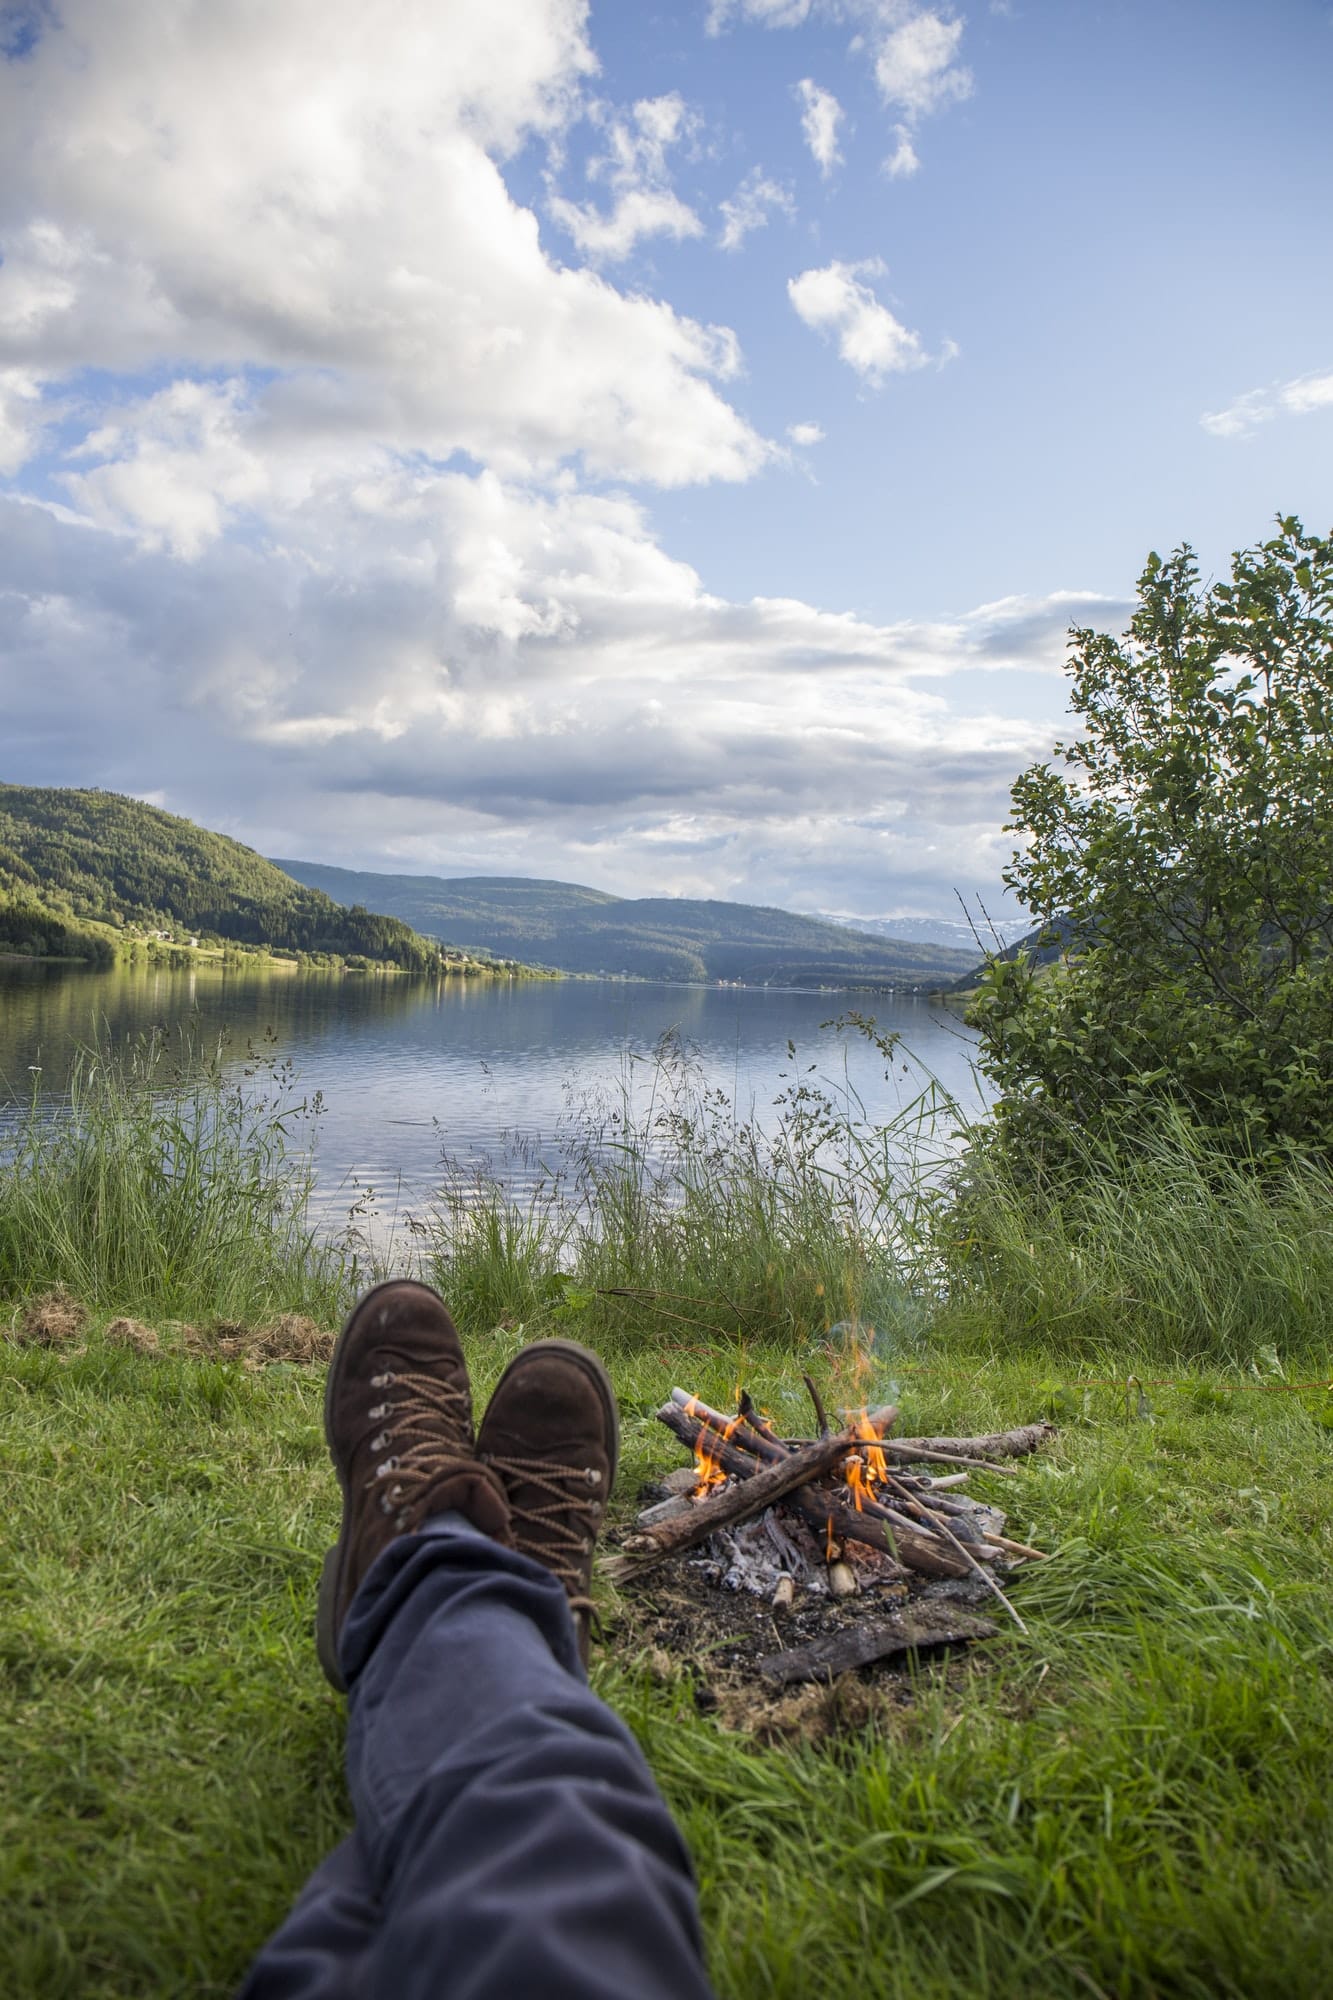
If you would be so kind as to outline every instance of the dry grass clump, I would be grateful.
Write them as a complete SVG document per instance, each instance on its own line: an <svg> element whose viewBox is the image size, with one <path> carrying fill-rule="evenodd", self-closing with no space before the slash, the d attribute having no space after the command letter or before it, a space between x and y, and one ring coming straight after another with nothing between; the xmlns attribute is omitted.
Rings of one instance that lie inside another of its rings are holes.
<svg viewBox="0 0 1333 2000"><path fill-rule="evenodd" d="M73 1345L83 1333L88 1321L87 1309L62 1287L58 1286L28 1302L9 1330L8 1337L18 1345L63 1348Z"/></svg>
<svg viewBox="0 0 1333 2000"><path fill-rule="evenodd" d="M265 1360L284 1359L299 1363L326 1364L331 1358L336 1339L335 1332L319 1326L312 1318L295 1312L280 1314L268 1327L261 1329L258 1338L259 1350Z"/></svg>
<svg viewBox="0 0 1333 2000"><path fill-rule="evenodd" d="M303 1364L328 1363L336 1336L305 1315L287 1311L266 1325L254 1327L221 1319L205 1330L186 1325L179 1329L185 1351L202 1357L239 1361L247 1367L256 1368L276 1362Z"/></svg>
<svg viewBox="0 0 1333 2000"><path fill-rule="evenodd" d="M141 1354L160 1352L159 1337L154 1329L137 1320L127 1317L118 1317L109 1323L106 1329L106 1339L112 1345L128 1347Z"/></svg>
<svg viewBox="0 0 1333 2000"><path fill-rule="evenodd" d="M258 1327L220 1318L205 1326L174 1320L164 1322L161 1334L149 1324L129 1316L117 1316L105 1326L106 1343L144 1355L173 1352L201 1360L237 1361L250 1370L277 1363L327 1365L337 1336L307 1315L289 1311ZM61 1286L37 1296L16 1312L9 1328L0 1331L15 1346L66 1349L76 1345L89 1327L90 1311Z"/></svg>

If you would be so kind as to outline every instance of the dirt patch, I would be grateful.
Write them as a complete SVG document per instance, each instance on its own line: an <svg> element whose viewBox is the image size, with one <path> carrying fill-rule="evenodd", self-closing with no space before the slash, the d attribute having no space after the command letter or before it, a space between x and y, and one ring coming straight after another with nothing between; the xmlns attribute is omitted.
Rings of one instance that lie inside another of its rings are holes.
<svg viewBox="0 0 1333 2000"><path fill-rule="evenodd" d="M65 1348L77 1342L86 1328L88 1317L87 1310L62 1287L57 1287L26 1304L7 1335L17 1345Z"/></svg>

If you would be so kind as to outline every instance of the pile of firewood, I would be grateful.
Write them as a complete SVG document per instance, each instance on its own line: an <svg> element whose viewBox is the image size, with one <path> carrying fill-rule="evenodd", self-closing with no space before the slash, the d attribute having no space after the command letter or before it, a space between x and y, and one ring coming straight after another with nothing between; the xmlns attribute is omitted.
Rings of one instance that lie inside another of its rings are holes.
<svg viewBox="0 0 1333 2000"><path fill-rule="evenodd" d="M807 1379L820 1435L812 1439L782 1438L743 1392L735 1416L726 1416L680 1388L655 1415L695 1456L688 1490L646 1510L608 1569L615 1582L628 1582L642 1570L775 1510L815 1532L825 1562L829 1595L843 1596L859 1589L848 1545L874 1552L875 1581L974 1578L1022 1625L997 1578L1020 1563L1042 1559L1042 1552L997 1531L995 1512L959 1491L974 1470L1012 1478L1004 1459L1034 1451L1053 1429L1044 1422L981 1437L894 1438L889 1435L898 1413L894 1406L843 1414L840 1428L830 1424L814 1385ZM790 1604L795 1584L784 1576L774 1599L775 1607Z"/></svg>

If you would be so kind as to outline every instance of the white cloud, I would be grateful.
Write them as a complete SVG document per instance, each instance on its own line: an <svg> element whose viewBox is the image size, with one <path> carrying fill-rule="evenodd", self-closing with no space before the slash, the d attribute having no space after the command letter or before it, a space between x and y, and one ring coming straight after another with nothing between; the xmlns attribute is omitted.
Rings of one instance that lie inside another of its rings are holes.
<svg viewBox="0 0 1333 2000"><path fill-rule="evenodd" d="M812 12L813 0L711 0L706 18L706 31L713 36L718 33L738 11L744 19L766 27L791 28L803 25Z"/></svg>
<svg viewBox="0 0 1333 2000"><path fill-rule="evenodd" d="M282 8L218 7L147 13L135 0L63 0L59 20L21 63L0 64L0 364L48 385L85 368L130 373L171 363L177 375L262 370L286 381L288 420L349 441L444 457L460 449L513 475L544 474L575 455L596 474L663 481L747 477L766 449L715 386L736 370L735 340L647 297L622 295L589 270L562 269L543 252L534 216L511 200L496 161L530 134L562 130L592 65L579 0L495 0L483 10L401 0L390 36L358 0L286 0ZM632 135L649 165L671 144L674 113L649 99Z"/></svg>
<svg viewBox="0 0 1333 2000"><path fill-rule="evenodd" d="M718 240L721 247L729 250L739 248L747 234L766 225L772 211L776 210L791 218L795 212L793 199L789 189L765 176L760 168L755 168L742 181L734 195L719 204L724 225Z"/></svg>
<svg viewBox="0 0 1333 2000"><path fill-rule="evenodd" d="M671 189L668 151L692 136L698 122L675 92L636 102L627 117L613 115L604 107L594 107L593 118L604 127L608 150L588 163L588 179L607 183L616 197L610 212L604 213L591 203L578 203L553 193L547 204L551 216L571 237L582 252L598 261L621 261L645 238L664 235L679 240L703 234L701 218Z"/></svg>
<svg viewBox="0 0 1333 2000"><path fill-rule="evenodd" d="M824 267L807 270L788 282L788 295L799 317L813 330L836 337L840 357L868 382L877 386L888 373L906 371L925 365L927 360L918 335L902 325L891 311L878 300L864 278L884 275L884 266L878 259L852 264L836 261Z"/></svg>
<svg viewBox="0 0 1333 2000"><path fill-rule="evenodd" d="M807 78L801 80L797 88L802 105L801 125L806 144L826 179L843 159L838 147L838 133L844 114L836 96Z"/></svg>
<svg viewBox="0 0 1333 2000"><path fill-rule="evenodd" d="M277 851L537 874L598 872L647 891L673 871L681 886L835 903L892 867L905 889L987 876L1012 773L1048 746L1045 724L1003 719L974 687L998 661L1050 675L1052 720L1060 704L1061 606L992 607L942 625L882 625L781 597L729 603L659 545L639 504L583 482L745 479L771 452L726 398L741 363L734 336L549 255L534 215L510 198L500 164L535 135L558 138L582 112L592 68L582 0L489 0L486 9L397 0L392 36L362 0L229 1L146 10L139 0L65 0L21 65L0 65L0 449L15 475L40 447L42 483L27 500L0 497L0 693L8 774L155 792L169 769L171 806ZM622 200L672 197L669 168L694 143L689 109L673 92L600 117L591 188L610 232ZM870 381L925 357L873 290L880 266L832 264L792 280L792 301ZM644 231L641 208L601 252ZM801 422L791 443L817 443L819 425Z"/></svg>
<svg viewBox="0 0 1333 2000"><path fill-rule="evenodd" d="M950 9L920 5L918 0L714 0L706 24L714 35L736 19L767 29L795 29L815 15L853 27L852 48L870 58L882 103L899 114L895 150L885 164L892 176L912 175L920 165L912 139L916 123L950 103L967 98L974 88L971 72L958 59L965 22ZM807 79L798 86L806 104L803 127L808 145L826 176L837 161L837 124L842 115L836 99Z"/></svg>
<svg viewBox="0 0 1333 2000"><path fill-rule="evenodd" d="M302 487L273 482L262 539L215 536L190 562L0 499L0 684L6 716L7 775L62 771L74 780L142 793L172 770L172 807L283 852L312 851L357 863L412 853L418 865L582 877L593 854L620 888L650 892L669 870L714 893L772 893L799 875L819 905L884 878L887 848L900 878L934 882L942 908L952 881L985 880L1013 773L1047 749L1062 706L1064 626L1094 614L1082 600L1010 601L939 623L882 624L779 597L729 603L656 543L642 510L626 498L522 489L495 478L385 464ZM1017 668L1042 673L1051 689L1047 721L1005 719L984 691ZM239 401L188 421L240 433L247 410ZM972 690L961 704L949 692L959 674Z"/></svg>
<svg viewBox="0 0 1333 2000"><path fill-rule="evenodd" d="M803 421L788 426L787 435L792 442L801 447L809 447L824 441L825 434L822 428L817 422Z"/></svg>
<svg viewBox="0 0 1333 2000"><path fill-rule="evenodd" d="M65 484L85 517L104 526L133 528L148 548L169 547L176 555L191 559L220 534L235 511L267 497L272 474L260 456L246 445L237 420L243 389L236 382L218 387L182 380L124 412L119 420L92 431L71 457L97 461L94 471L66 473Z"/></svg>
<svg viewBox="0 0 1333 2000"><path fill-rule="evenodd" d="M1304 414L1333 405L1333 373L1299 378L1284 385L1280 393L1281 405L1286 412L1293 414Z"/></svg>
<svg viewBox="0 0 1333 2000"><path fill-rule="evenodd" d="M1258 427L1280 415L1303 415L1333 406L1333 373L1308 375L1243 394L1222 411L1205 413L1200 419L1202 426L1215 436L1227 438L1250 436Z"/></svg>
<svg viewBox="0 0 1333 2000"><path fill-rule="evenodd" d="M973 84L970 72L955 62L964 26L962 19L929 11L913 11L876 43L875 76L884 103L901 109L912 119L932 113L944 103L970 96Z"/></svg>
<svg viewBox="0 0 1333 2000"><path fill-rule="evenodd" d="M10 475L18 471L37 448L42 428L40 383L32 371L16 368L0 368L0 476Z"/></svg>
<svg viewBox="0 0 1333 2000"><path fill-rule="evenodd" d="M895 129L896 143L895 152L884 161L885 170L891 178L911 177L919 171L920 161L915 149L910 128L900 123Z"/></svg>
<svg viewBox="0 0 1333 2000"><path fill-rule="evenodd" d="M635 189L622 192L609 214L603 214L590 204L577 204L553 195L548 204L550 215L563 227L584 254L602 262L623 261L643 239L661 235L677 240L701 236L704 227L696 213L670 190Z"/></svg>

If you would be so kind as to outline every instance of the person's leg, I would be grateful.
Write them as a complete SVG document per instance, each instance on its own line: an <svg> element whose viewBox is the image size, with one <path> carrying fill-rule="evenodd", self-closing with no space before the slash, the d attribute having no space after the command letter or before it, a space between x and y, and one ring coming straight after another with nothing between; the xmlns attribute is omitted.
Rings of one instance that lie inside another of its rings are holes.
<svg viewBox="0 0 1333 2000"><path fill-rule="evenodd" d="M348 1775L369 1876L383 1916L364 1961L365 1992L412 2000L447 1992L451 2000L533 1995L551 2000L704 2000L708 1997L690 1859L631 1733L585 1685L565 1590L547 1569L450 1518L425 1524L382 1555L358 1596L342 1633L341 1658L350 1693Z"/></svg>
<svg viewBox="0 0 1333 2000"><path fill-rule="evenodd" d="M357 2000L382 1993L406 2000L447 1990L451 2000L493 1995L690 2000L707 1995L690 1863L676 1829L630 1732L586 1686L565 1591L548 1569L481 1536L462 1515L450 1512L397 1541L377 1559L354 1601L341 1635L341 1668L350 1691L347 1763L358 1828L320 1868L252 1969L240 2000Z"/></svg>
<svg viewBox="0 0 1333 2000"><path fill-rule="evenodd" d="M380 1922L380 1909L373 1893L357 1833L353 1832L331 1853L310 1878L292 1910L251 1967L237 2000L364 2000L371 1990L366 1977L366 1957Z"/></svg>
<svg viewBox="0 0 1333 2000"><path fill-rule="evenodd" d="M420 1285L380 1286L352 1313L330 1370L325 1423L344 1496L343 1530L326 1564L320 1597L320 1657L331 1680L350 1689L348 1768L358 1835L318 1872L287 1922L254 1963L245 2000L340 2000L343 1993L454 1996L637 1996L707 2000L693 1883L685 1849L631 1735L584 1684L592 1548L615 1473L616 1420L609 1382L595 1357L569 1343L538 1343L520 1353L500 1383L475 1444L461 1346L441 1302Z"/></svg>

